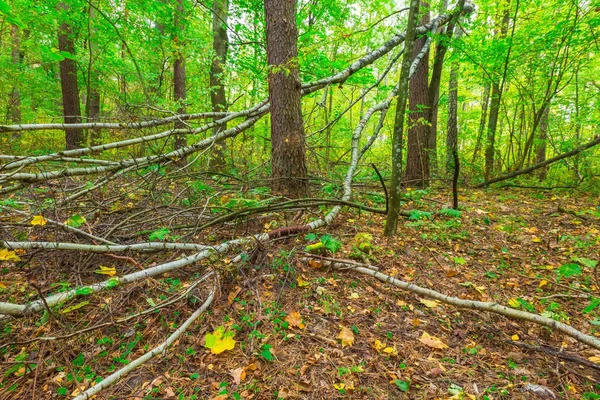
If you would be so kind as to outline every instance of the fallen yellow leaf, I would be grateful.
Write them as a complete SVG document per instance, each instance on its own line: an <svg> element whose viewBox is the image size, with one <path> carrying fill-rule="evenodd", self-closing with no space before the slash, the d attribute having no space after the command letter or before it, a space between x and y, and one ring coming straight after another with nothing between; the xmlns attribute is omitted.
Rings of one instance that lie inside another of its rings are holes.
<svg viewBox="0 0 600 400"><path fill-rule="evenodd" d="M435 308L439 306L439 304L436 300L420 299L420 302L429 308Z"/></svg>
<svg viewBox="0 0 600 400"><path fill-rule="evenodd" d="M427 332L424 331L419 339L420 342L428 346L436 349L440 349L440 350L448 348L449 347L438 338L434 336L429 335Z"/></svg>
<svg viewBox="0 0 600 400"><path fill-rule="evenodd" d="M117 274L116 268L114 267L112 267L100 266L99 269L95 270L95 273L103 275L114 276Z"/></svg>
<svg viewBox="0 0 600 400"><path fill-rule="evenodd" d="M292 311L286 316L285 321L288 322L289 326L292 327L296 327L300 329L304 329L305 325L302 321L302 318L299 312L295 311Z"/></svg>
<svg viewBox="0 0 600 400"><path fill-rule="evenodd" d="M6 249L0 249L0 261L20 261L20 258L16 255L15 251L13 251Z"/></svg>
<svg viewBox="0 0 600 400"><path fill-rule="evenodd" d="M47 221L43 216L39 215L38 216L34 216L31 222L31 225L36 226L44 226L47 222Z"/></svg>
<svg viewBox="0 0 600 400"><path fill-rule="evenodd" d="M511 339L514 341L518 341L520 339L518 335L516 334L515 334L511 336Z"/></svg>
<svg viewBox="0 0 600 400"><path fill-rule="evenodd" d="M545 280L541 280L539 284L539 288L541 288L549 283L548 282L548 281L544 279Z"/></svg>
<svg viewBox="0 0 600 400"><path fill-rule="evenodd" d="M297 279L298 287L307 287L311 284L310 283L306 281L300 276Z"/></svg>
<svg viewBox="0 0 600 400"><path fill-rule="evenodd" d="M341 340L342 347L348 346L352 346L354 344L355 338L354 333L349 329L343 326L341 326L341 330L337 337L337 339Z"/></svg>

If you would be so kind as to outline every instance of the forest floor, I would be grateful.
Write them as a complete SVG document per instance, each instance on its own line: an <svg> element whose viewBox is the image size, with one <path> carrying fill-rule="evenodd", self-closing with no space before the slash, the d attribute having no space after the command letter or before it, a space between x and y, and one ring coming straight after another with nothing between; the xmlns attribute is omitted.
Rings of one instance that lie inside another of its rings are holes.
<svg viewBox="0 0 600 400"><path fill-rule="evenodd" d="M0 344L68 333L143 310L182 291L188 282L210 266L220 271L219 293L212 305L163 356L154 358L99 395L98 399L329 399L334 398L405 399L600 399L600 352L544 328L488 313L456 308L403 291L348 269L335 269L320 256L369 264L390 276L460 298L496 302L551 317L600 338L599 284L595 266L600 255L600 211L597 197L576 192L530 191L512 188L470 192L460 197L460 216L447 210L447 192L417 193L409 208L422 210L401 222L397 239L382 237L383 216L350 210L339 216L333 224L312 234L278 239L249 249L242 262L233 262L234 255L218 256L156 278L128 285L126 290L113 289L70 301L45 322L37 315L0 323ZM42 399L69 398L163 342L202 302L191 298L125 323L107 326L68 338L19 345L0 349L1 399ZM64 286L106 280L106 275L98 273L98 265L115 266L119 274L164 261L159 254L120 259L109 255L84 255L73 252L37 252L27 269L0 260L0 299L18 302L37 298L37 288L64 281ZM274 214L217 229L206 235L214 241L287 225ZM234 332L235 348L214 355L205 346L205 336L220 328ZM304 251L320 239L328 245L312 257ZM195 295L203 299L208 291L202 288Z"/></svg>

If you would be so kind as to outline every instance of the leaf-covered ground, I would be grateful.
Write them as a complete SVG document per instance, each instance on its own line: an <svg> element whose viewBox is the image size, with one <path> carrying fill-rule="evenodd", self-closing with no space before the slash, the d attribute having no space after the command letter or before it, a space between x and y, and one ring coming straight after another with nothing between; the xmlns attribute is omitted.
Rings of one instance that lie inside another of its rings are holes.
<svg viewBox="0 0 600 400"><path fill-rule="evenodd" d="M40 315L2 321L0 344L23 342L44 336L60 336L101 324L106 326L71 337L5 347L0 351L1 397L8 399L42 399L69 398L163 342L205 300L210 282L191 293L194 297L117 325L109 322L144 310L174 297L210 266L220 271L219 292L211 308L162 356L148 362L97 398L182 399L370 398L445 399L453 398L526 399L543 398L600 399L600 353L541 327L490 314L456 308L413 295L347 269L334 269L324 257L370 264L389 275L460 298L492 301L548 316L600 337L600 297L596 267L600 251L600 210L596 197L573 192L509 190L472 191L462 197L460 214L447 209L447 193L411 191L412 202L406 208L419 210L401 224L397 239L382 238L383 216L348 211L323 231L246 248L241 262L234 262L234 252L149 280L74 300L56 309L46 322ZM162 254L92 255L70 252L30 252L18 255L27 265L1 260L0 299L18 302L35 299L39 293L106 279L112 273L122 274L165 261ZM291 224L294 218L307 220L320 214L250 216L248 220L180 240L217 240ZM27 239L49 240L63 234L48 226L37 227L4 215L1 222L6 229L27 232ZM92 227L96 230L107 229L114 221L100 219Z"/></svg>

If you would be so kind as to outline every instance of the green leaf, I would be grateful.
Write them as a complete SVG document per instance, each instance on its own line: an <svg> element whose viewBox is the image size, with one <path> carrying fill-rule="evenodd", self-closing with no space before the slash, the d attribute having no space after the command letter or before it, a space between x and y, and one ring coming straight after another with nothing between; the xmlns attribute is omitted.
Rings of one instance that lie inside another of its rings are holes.
<svg viewBox="0 0 600 400"><path fill-rule="evenodd" d="M61 314L66 314L70 312L74 311L83 307L89 304L91 302L87 301L84 301L79 303L65 308L66 309L61 310Z"/></svg>
<svg viewBox="0 0 600 400"><path fill-rule="evenodd" d="M261 349L262 349L260 354L265 360L269 361L273 361L275 358L273 354L271 352L272 346L268 344L264 344Z"/></svg>
<svg viewBox="0 0 600 400"><path fill-rule="evenodd" d="M577 262L588 268L593 268L597 266L598 262L598 261L585 258L575 257L572 260Z"/></svg>
<svg viewBox="0 0 600 400"><path fill-rule="evenodd" d="M583 313L589 313L595 309L600 305L600 298L595 298L594 296L590 302L590 303L583 311Z"/></svg>
<svg viewBox="0 0 600 400"><path fill-rule="evenodd" d="M460 257L454 257L453 259L455 263L460 265L464 265L466 264L466 260L464 258Z"/></svg>
<svg viewBox="0 0 600 400"><path fill-rule="evenodd" d="M438 211L439 214L457 218L461 216L461 212L458 210L446 208L445 208Z"/></svg>
<svg viewBox="0 0 600 400"><path fill-rule="evenodd" d="M167 228L161 228L157 230L152 232L149 236L149 240L152 241L164 241L166 237L171 231Z"/></svg>
<svg viewBox="0 0 600 400"><path fill-rule="evenodd" d="M326 235L321 237L321 241L324 245L324 247L332 253L336 253L342 247L342 243L339 240L328 235Z"/></svg>
<svg viewBox="0 0 600 400"><path fill-rule="evenodd" d="M405 381L397 379L393 381L397 387L397 388L403 392L408 392L410 388L410 381Z"/></svg>
<svg viewBox="0 0 600 400"><path fill-rule="evenodd" d="M416 210L411 210L409 213L409 220L418 220L429 218L434 214L432 212L428 212Z"/></svg>
<svg viewBox="0 0 600 400"><path fill-rule="evenodd" d="M72 227L77 228L81 226L86 223L86 219L82 216L78 214L74 214L76 215L71 216L66 222L67 225Z"/></svg>
<svg viewBox="0 0 600 400"><path fill-rule="evenodd" d="M557 278L557 279L573 277L574 276L578 276L582 274L582 273L581 269L579 265L575 263L566 263L568 264L564 264L556 270Z"/></svg>

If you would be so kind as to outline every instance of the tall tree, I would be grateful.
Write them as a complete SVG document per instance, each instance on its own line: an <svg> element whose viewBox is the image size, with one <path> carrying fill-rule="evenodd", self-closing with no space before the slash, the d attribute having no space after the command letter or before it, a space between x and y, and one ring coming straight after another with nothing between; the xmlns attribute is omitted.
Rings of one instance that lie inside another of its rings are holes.
<svg viewBox="0 0 600 400"><path fill-rule="evenodd" d="M228 11L228 0L213 0L212 15L213 48L214 54L210 70L210 88L212 111L217 112L223 112L227 111L227 101L225 88L224 69L226 62L229 42L227 33ZM226 161L225 153L226 151L226 145L225 140L215 144L212 155L211 163L213 167L226 166ZM227 124L213 127L213 135L228 128Z"/></svg>
<svg viewBox="0 0 600 400"><path fill-rule="evenodd" d="M174 100L178 105L177 114L184 114L186 111L186 78L185 55L185 43L182 39L185 31L185 9L184 0L175 0L174 25L173 45L175 50L175 57L173 67L173 94ZM178 149L186 146L186 135L176 135L174 148ZM174 123L174 129L185 128L185 124L179 121ZM184 164L186 160L182 160Z"/></svg>
<svg viewBox="0 0 600 400"><path fill-rule="evenodd" d="M458 134L458 73L459 65L458 61L453 61L451 65L448 92L448 118L447 125L446 148L446 160L445 165L447 174L454 172L454 154L457 150ZM457 36L458 38L460 34L460 30Z"/></svg>
<svg viewBox="0 0 600 400"><path fill-rule="evenodd" d="M493 77L491 99L488 126L486 139L485 160L485 166L484 177L486 181L490 178L494 170L496 133L498 122L500 109L501 99L504 90L512 46L509 46L506 55L502 68L501 75ZM500 24L500 29L499 34L494 36L501 38L506 38L510 19L509 11L510 5L510 0L506 0L502 20ZM513 31L514 33L514 24Z"/></svg>
<svg viewBox="0 0 600 400"><path fill-rule="evenodd" d="M97 40L96 17L96 10L90 2L89 6L88 23L88 76L87 85L86 108L86 115L89 122L95 122L99 120L100 114L100 75L98 69L95 64L95 59L97 56ZM100 144L100 129L92 129L90 137L90 143L92 146Z"/></svg>
<svg viewBox="0 0 600 400"><path fill-rule="evenodd" d="M59 51L69 54L60 61L60 74L63 108L64 122L67 124L77 123L81 122L81 112L77 74L77 64L75 60L75 55L74 34L71 24L66 21L66 17L69 11L68 6L64 3L59 3L59 9L61 12L61 19L65 19L60 25L58 31L58 39ZM66 149L80 148L83 144L83 131L80 129L66 129Z"/></svg>
<svg viewBox="0 0 600 400"><path fill-rule="evenodd" d="M543 163L546 159L546 153L548 134L548 123L550 107L546 106L543 110L541 118L538 127L539 134L538 135L538 140L536 148L536 157L535 162L536 164ZM538 176L541 182L546 179L547 171L547 167L545 166L540 168L538 172Z"/></svg>
<svg viewBox="0 0 600 400"><path fill-rule="evenodd" d="M427 121L429 101L428 75L429 67L429 51L428 49L410 80L409 99L409 124L407 146L407 162L405 178L406 184L410 186L427 186L429 182L429 168L428 153L426 149L429 135L429 125ZM413 59L422 51L427 39L426 35L417 39L412 50ZM423 14L421 18L421 25L427 24L430 20L428 8ZM425 2L422 7L429 8Z"/></svg>
<svg viewBox="0 0 600 400"><path fill-rule="evenodd" d="M267 52L268 66L269 99L271 107L271 150L272 186L275 191L281 192L293 197L303 196L308 190L307 171L305 156L305 139L301 106L301 84L298 72L298 55L297 44L298 32L296 24L296 0L265 0Z"/></svg>
<svg viewBox="0 0 600 400"><path fill-rule="evenodd" d="M14 72L13 85L9 97L9 115L10 121L16 124L21 123L21 96L19 88L20 73L22 65L21 36L20 28L15 24L11 24L11 61Z"/></svg>
<svg viewBox="0 0 600 400"><path fill-rule="evenodd" d="M396 108L392 144L392 172L389 205L384 232L385 236L393 236L396 234L399 215L402 190L402 158L403 136L407 98L408 98L409 80L410 69L419 10L419 0L411 0L404 46L404 50L398 86L398 96Z"/></svg>

